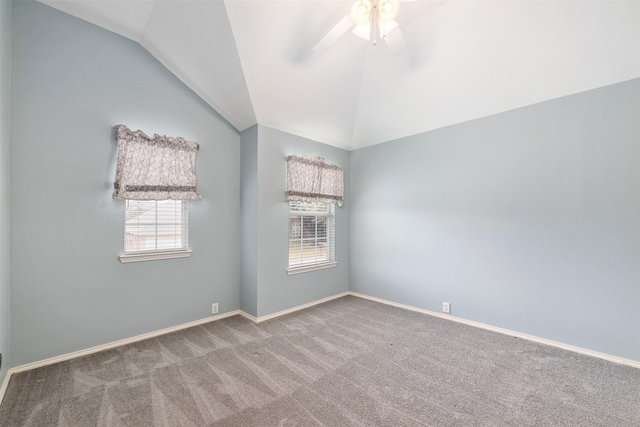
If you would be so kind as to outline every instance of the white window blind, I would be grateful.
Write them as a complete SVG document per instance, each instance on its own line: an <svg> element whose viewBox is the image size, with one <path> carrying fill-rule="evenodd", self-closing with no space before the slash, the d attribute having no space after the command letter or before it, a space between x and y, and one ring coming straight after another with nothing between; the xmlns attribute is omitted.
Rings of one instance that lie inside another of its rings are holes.
<svg viewBox="0 0 640 427"><path fill-rule="evenodd" d="M293 269L335 262L335 207L334 203L289 201L289 268Z"/></svg>
<svg viewBox="0 0 640 427"><path fill-rule="evenodd" d="M188 225L187 200L126 200L125 219L125 254L133 254L187 250Z"/></svg>

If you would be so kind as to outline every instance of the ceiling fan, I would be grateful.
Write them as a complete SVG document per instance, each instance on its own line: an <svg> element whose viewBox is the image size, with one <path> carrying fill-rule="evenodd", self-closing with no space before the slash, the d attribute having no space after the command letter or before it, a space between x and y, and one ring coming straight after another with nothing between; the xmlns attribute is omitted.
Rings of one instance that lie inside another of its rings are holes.
<svg viewBox="0 0 640 427"><path fill-rule="evenodd" d="M368 40L372 40L375 46L378 40L383 39L393 55L397 56L406 51L406 44L402 33L395 19L398 14L400 6L400 0L357 0L352 4L350 12L336 25L314 46L313 51L321 52L327 49L348 31L353 28L353 34Z"/></svg>

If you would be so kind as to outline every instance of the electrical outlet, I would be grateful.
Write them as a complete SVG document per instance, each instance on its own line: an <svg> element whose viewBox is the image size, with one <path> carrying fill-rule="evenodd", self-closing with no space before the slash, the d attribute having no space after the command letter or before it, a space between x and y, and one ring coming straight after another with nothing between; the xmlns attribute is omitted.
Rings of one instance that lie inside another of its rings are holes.
<svg viewBox="0 0 640 427"><path fill-rule="evenodd" d="M447 302L443 302L443 312L448 313L450 313L450 303Z"/></svg>
<svg viewBox="0 0 640 427"><path fill-rule="evenodd" d="M218 313L218 303L213 303L212 306L212 314L214 314Z"/></svg>

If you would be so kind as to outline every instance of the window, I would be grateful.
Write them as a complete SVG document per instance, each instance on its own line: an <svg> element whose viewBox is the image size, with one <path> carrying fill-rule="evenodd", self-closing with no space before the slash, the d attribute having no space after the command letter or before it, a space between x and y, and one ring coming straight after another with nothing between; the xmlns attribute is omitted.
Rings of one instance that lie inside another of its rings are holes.
<svg viewBox="0 0 640 427"><path fill-rule="evenodd" d="M187 200L126 200L125 215L125 232L124 255L120 257L121 262L138 261L189 256L190 252L187 247L188 227Z"/></svg>
<svg viewBox="0 0 640 427"><path fill-rule="evenodd" d="M289 201L289 274L307 271L335 266L335 204L312 202Z"/></svg>
<svg viewBox="0 0 640 427"><path fill-rule="evenodd" d="M335 204L342 206L344 199L344 172L342 166L325 163L324 159L320 157L312 159L291 155L286 157L287 173L287 180L285 196L289 203L289 261L288 274L295 274L335 266Z"/></svg>

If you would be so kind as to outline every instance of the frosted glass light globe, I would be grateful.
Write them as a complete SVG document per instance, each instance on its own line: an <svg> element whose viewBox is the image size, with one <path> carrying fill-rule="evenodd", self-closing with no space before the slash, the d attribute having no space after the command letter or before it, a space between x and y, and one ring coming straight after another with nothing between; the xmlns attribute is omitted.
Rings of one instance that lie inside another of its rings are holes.
<svg viewBox="0 0 640 427"><path fill-rule="evenodd" d="M371 15L372 5L370 0L359 0L354 2L351 8L351 17L356 25L363 25L367 23L370 19Z"/></svg>
<svg viewBox="0 0 640 427"><path fill-rule="evenodd" d="M391 21L398 15L400 2L397 0L379 0L378 3L379 17L381 21Z"/></svg>

